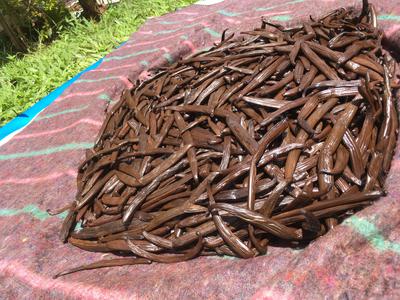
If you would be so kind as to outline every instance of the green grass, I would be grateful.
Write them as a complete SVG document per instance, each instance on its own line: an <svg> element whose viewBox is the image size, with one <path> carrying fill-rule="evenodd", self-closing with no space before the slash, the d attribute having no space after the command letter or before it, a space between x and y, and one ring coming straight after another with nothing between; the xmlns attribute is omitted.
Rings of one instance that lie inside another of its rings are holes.
<svg viewBox="0 0 400 300"><path fill-rule="evenodd" d="M130 36L148 17L158 16L195 2L194 0L122 0L120 4L110 7L98 23L84 20L70 20L74 23L67 29L50 45L39 45L35 51L22 57L7 57L8 62L0 66L0 127L27 109L40 99L82 70L104 56Z"/></svg>

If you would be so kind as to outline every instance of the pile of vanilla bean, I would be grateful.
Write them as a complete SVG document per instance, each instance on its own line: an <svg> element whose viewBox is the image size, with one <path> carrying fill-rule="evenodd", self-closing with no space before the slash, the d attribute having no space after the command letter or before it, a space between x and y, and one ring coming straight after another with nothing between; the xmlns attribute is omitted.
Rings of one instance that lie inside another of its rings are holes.
<svg viewBox="0 0 400 300"><path fill-rule="evenodd" d="M62 272L58 276L81 270L102 267L155 262L179 262L203 255L227 255L245 258L266 254L268 245L300 246L324 234L345 218L385 194L385 181L396 144L398 125L397 111L393 94L396 86L394 75L395 61L381 49L382 31L377 28L375 9L364 0L362 12L340 8L317 20L311 18L297 27L285 28L263 18L261 27L244 33L238 38L224 32L220 41L208 50L197 53L161 70L152 78L123 93L120 101L109 111L93 148L87 152L87 159L79 166L77 199L69 207L69 213L62 228L61 239L84 250L122 254L117 258L101 261Z"/></svg>

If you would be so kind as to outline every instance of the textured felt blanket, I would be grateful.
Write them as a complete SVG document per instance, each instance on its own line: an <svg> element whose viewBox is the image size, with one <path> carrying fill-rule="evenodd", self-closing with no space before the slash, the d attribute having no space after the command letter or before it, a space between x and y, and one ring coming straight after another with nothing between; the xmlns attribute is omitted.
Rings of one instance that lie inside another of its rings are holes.
<svg viewBox="0 0 400 300"><path fill-rule="evenodd" d="M81 272L53 280L52 275L65 268L91 262L110 255L90 253L60 242L58 236L63 216L51 217L44 210L58 208L73 200L76 192L76 172L78 164L84 157L85 149L91 146L104 118L104 108L119 98L122 90L131 86L138 77L146 77L146 68L165 65L187 54L211 45L228 26L237 32L251 28L260 21L260 16L268 16L272 21L295 23L298 18L306 18L311 14L318 16L338 6L360 5L361 1L349 0L322 1L316 0L254 0L205 1L159 18L150 19L125 45L109 54L97 69L86 73L26 128L0 148L0 298L13 299L63 298L80 299L175 299L196 299L200 298L237 299L247 298L260 299L345 299L380 298L395 299L400 297L400 195L399 182L400 160L398 147L387 182L389 194L371 206L349 218L342 224L304 249L270 248L267 255L247 260L212 257L202 257L184 263L129 266ZM400 6L397 0L381 0L374 3L378 10L380 25L386 32L385 44L400 56Z"/></svg>

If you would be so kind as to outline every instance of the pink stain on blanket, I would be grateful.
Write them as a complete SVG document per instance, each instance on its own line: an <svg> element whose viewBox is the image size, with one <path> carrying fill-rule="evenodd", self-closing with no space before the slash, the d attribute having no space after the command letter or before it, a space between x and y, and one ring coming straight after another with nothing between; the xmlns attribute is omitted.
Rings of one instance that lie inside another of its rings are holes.
<svg viewBox="0 0 400 300"><path fill-rule="evenodd" d="M399 33L400 31L400 25L397 24L393 26L386 30L385 29L385 34L388 38L389 37L395 34L395 33Z"/></svg>
<svg viewBox="0 0 400 300"><path fill-rule="evenodd" d="M101 88L103 89L100 89L88 92L82 92L68 93L67 95L63 96L60 97L55 100L55 102L60 102L67 99L77 97L90 96L97 95L103 92L104 92L105 88Z"/></svg>
<svg viewBox="0 0 400 300"><path fill-rule="evenodd" d="M144 81L149 79L151 78L153 74L149 72L146 70L142 71L139 75L138 78L140 81Z"/></svg>
<svg viewBox="0 0 400 300"><path fill-rule="evenodd" d="M64 295L67 295L73 298L82 299L102 299L106 300L111 299L138 299L131 293L126 293L116 290L112 290L96 287L92 285L71 281L65 281L62 279L52 279L47 277L41 276L25 267L23 264L17 261L3 260L0 263L0 271L3 276L9 277L24 283L24 285L29 286L35 289L46 291L53 294L55 290L64 292Z"/></svg>
<svg viewBox="0 0 400 300"><path fill-rule="evenodd" d="M182 42L182 44L187 45L190 49L192 53L196 52L196 48L192 42L188 40L186 40Z"/></svg>
<svg viewBox="0 0 400 300"><path fill-rule="evenodd" d="M84 78L78 80L74 83L75 85L80 84L85 84L85 85L93 83L93 84L97 84L98 82L107 81L119 80L120 81L125 85L125 87L129 89L133 87L133 85L132 83L127 77L123 76L110 76L108 77L92 79L88 79Z"/></svg>
<svg viewBox="0 0 400 300"><path fill-rule="evenodd" d="M239 24L242 23L238 20L237 20L230 18L224 18L225 21L231 24Z"/></svg>
<svg viewBox="0 0 400 300"><path fill-rule="evenodd" d="M148 41L137 43L135 43L134 41L130 42L127 46L126 44L122 50L121 48L121 51L125 51L125 49L142 46L150 44L154 44L159 42L171 39L182 35L181 31L180 33L179 33L165 37L158 39L153 39ZM119 51L117 50L113 53L117 53Z"/></svg>
<svg viewBox="0 0 400 300"><path fill-rule="evenodd" d="M253 17L245 17L244 19L247 21L256 19L260 19L262 17L274 16L290 14L293 12L289 10L287 11L274 12L268 13L264 13L261 15Z"/></svg>
<svg viewBox="0 0 400 300"><path fill-rule="evenodd" d="M103 73L107 72L118 71L124 69L128 69L133 68L137 66L137 63L133 63L135 64L128 64L120 66L113 67L107 68L100 68L92 70L88 73L94 73L98 72Z"/></svg>
<svg viewBox="0 0 400 300"><path fill-rule="evenodd" d="M65 176L69 176L75 178L77 175L77 171L75 170L70 169L64 172L57 172L49 174L45 176L34 177L24 178L11 178L3 180L0 180L0 185L7 184L32 184L41 183L47 181L54 180L61 177Z"/></svg>
<svg viewBox="0 0 400 300"><path fill-rule="evenodd" d="M217 14L217 12L212 12L210 13L205 14L195 17L189 18L182 20L182 24L184 22L193 22L199 19L203 19L203 18ZM143 33L141 30L140 33ZM195 15L197 15L196 13Z"/></svg>
<svg viewBox="0 0 400 300"><path fill-rule="evenodd" d="M120 75L120 80L123 82L127 89L129 89L133 88L133 84L128 78L121 76Z"/></svg>
<svg viewBox="0 0 400 300"><path fill-rule="evenodd" d="M83 84L87 85L90 84L98 84L99 82L106 81L119 80L126 86L124 87L129 89L133 87L132 83L127 77L123 76L111 76L109 77L100 78L92 79L88 79L84 78L77 80L74 84L74 85ZM97 95L101 93L106 89L104 88L90 92L70 93L64 96L62 96L56 99L55 102L59 102L69 98L86 96L90 96Z"/></svg>
<svg viewBox="0 0 400 300"><path fill-rule="evenodd" d="M36 137L42 136L49 135L61 132L74 127L77 125L82 123L87 124L93 125L99 127L101 126L102 122L96 121L88 118L84 118L79 120L68 126L56 129L28 134L21 134L14 137L14 139L37 138Z"/></svg>
<svg viewBox="0 0 400 300"><path fill-rule="evenodd" d="M263 288L259 290L249 299L254 300L273 300L277 299L286 300L292 300L293 298L294 297L290 297L288 294L284 294L280 292L276 291L272 288Z"/></svg>
<svg viewBox="0 0 400 300"><path fill-rule="evenodd" d="M184 15L194 15L194 16L198 15L198 13L192 12L181 11L177 11L176 13L175 11L175 14Z"/></svg>
<svg viewBox="0 0 400 300"><path fill-rule="evenodd" d="M400 160L396 159L394 159L391 164L391 169L394 170L399 170L400 168Z"/></svg>

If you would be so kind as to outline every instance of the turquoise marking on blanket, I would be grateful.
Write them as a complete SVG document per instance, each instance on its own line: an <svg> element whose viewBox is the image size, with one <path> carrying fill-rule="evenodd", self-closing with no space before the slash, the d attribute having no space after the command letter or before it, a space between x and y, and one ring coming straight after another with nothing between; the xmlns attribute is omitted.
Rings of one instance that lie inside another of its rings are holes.
<svg viewBox="0 0 400 300"><path fill-rule="evenodd" d="M47 155L55 153L60 152L71 150L76 150L87 149L93 147L93 143L87 143L83 142L81 143L71 143L58 146L54 147L45 148L45 149L31 151L23 152L8 154L0 154L0 161L22 158L26 158L44 155Z"/></svg>
<svg viewBox="0 0 400 300"><path fill-rule="evenodd" d="M289 15L280 15L276 16L272 16L270 19L277 21L285 22L290 20L293 18Z"/></svg>
<svg viewBox="0 0 400 300"><path fill-rule="evenodd" d="M159 24L168 25L177 24L181 22L179 21L159 21Z"/></svg>
<svg viewBox="0 0 400 300"><path fill-rule="evenodd" d="M128 55L120 56L114 56L108 57L103 59L104 62L115 60L123 60L129 58L138 56L144 54L152 53L156 52L160 50L159 48L152 48L154 49L149 49L136 52Z"/></svg>
<svg viewBox="0 0 400 300"><path fill-rule="evenodd" d="M378 18L378 20L384 20L395 21L400 22L400 16L398 15L380 15L376 18Z"/></svg>
<svg viewBox="0 0 400 300"><path fill-rule="evenodd" d="M82 105L82 106L75 108L74 108L63 110L59 112L49 114L42 116L37 117L35 120L35 121L52 118L58 116L65 114L81 111L86 109L90 106L88 105Z"/></svg>
<svg viewBox="0 0 400 300"><path fill-rule="evenodd" d="M268 7L263 7L257 8L254 10L259 11L263 11L270 10L280 7L293 4L304 2L306 0L296 0L292 1L276 5Z"/></svg>
<svg viewBox="0 0 400 300"><path fill-rule="evenodd" d="M400 255L400 243L394 242L388 240L382 235L381 235L379 230L376 225L365 219L356 216L352 216L343 222L344 225L348 225L364 237L375 249L379 251L392 251Z"/></svg>
<svg viewBox="0 0 400 300"><path fill-rule="evenodd" d="M82 221L81 220L77 222L75 226L74 231L77 232L81 231L83 229L82 225Z"/></svg>
<svg viewBox="0 0 400 300"><path fill-rule="evenodd" d="M183 26L179 26L179 28L172 29L168 30L164 30L153 33L155 35L160 35L172 33L176 32L180 30L182 30L182 28L191 28L201 24L202 23L196 23L192 24Z"/></svg>
<svg viewBox="0 0 400 300"><path fill-rule="evenodd" d="M216 37L220 37L221 35L221 34L209 28L204 28L204 32L205 31L211 35L211 36Z"/></svg>
<svg viewBox="0 0 400 300"><path fill-rule="evenodd" d="M181 29L179 27L178 29L164 30L157 32L154 33L154 35L160 35L164 34L173 33Z"/></svg>
<svg viewBox="0 0 400 300"><path fill-rule="evenodd" d="M199 50L200 52L203 51L207 51L211 49L213 47L209 46L206 46L208 47L205 47Z"/></svg>
<svg viewBox="0 0 400 300"><path fill-rule="evenodd" d="M147 67L149 64L149 62L145 60L141 60L140 63L142 66Z"/></svg>
<svg viewBox="0 0 400 300"><path fill-rule="evenodd" d="M174 62L174 58L169 54L171 53L166 53L162 55L165 57L169 64L172 64Z"/></svg>
<svg viewBox="0 0 400 300"><path fill-rule="evenodd" d="M33 216L35 218L40 220L41 221L45 220L51 217L47 212L42 210L37 206L33 204L28 204L30 205L27 205L21 209L0 209L0 217L7 217L19 215L24 214L29 214ZM56 216L62 219L66 218L67 212L64 212Z"/></svg>
<svg viewBox="0 0 400 300"><path fill-rule="evenodd" d="M226 16L231 17L239 16L240 14L240 13L225 11L227 10L218 10L217 12L222 15Z"/></svg>
<svg viewBox="0 0 400 300"><path fill-rule="evenodd" d="M65 219L68 214L68 211L65 211L65 212L58 214L57 217L59 217L61 219Z"/></svg>
<svg viewBox="0 0 400 300"><path fill-rule="evenodd" d="M105 101L109 103L112 103L113 101L113 100L110 96L105 93L103 93L99 95L98 98Z"/></svg>

